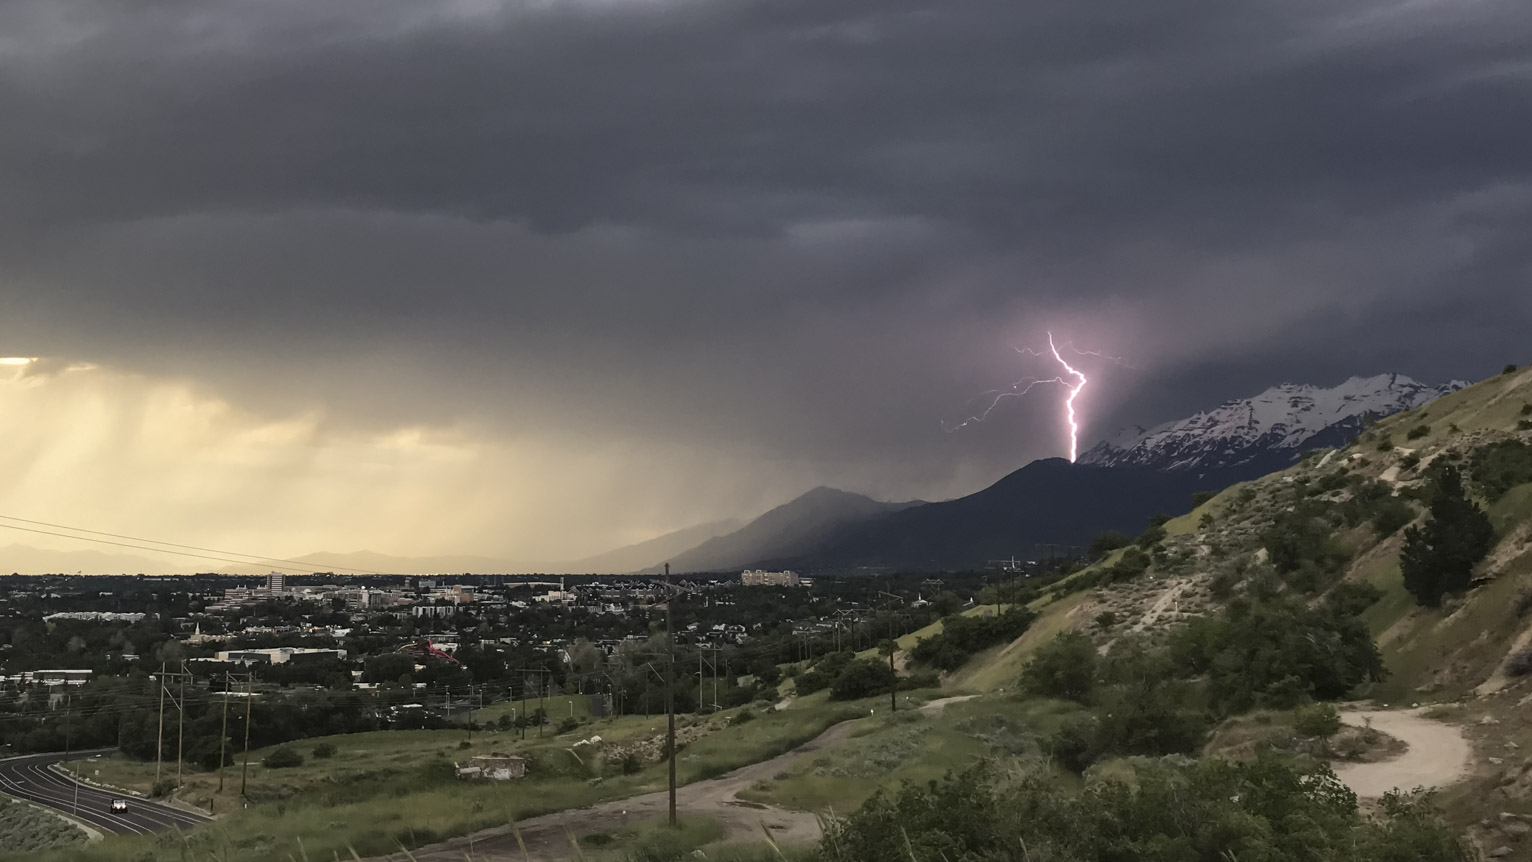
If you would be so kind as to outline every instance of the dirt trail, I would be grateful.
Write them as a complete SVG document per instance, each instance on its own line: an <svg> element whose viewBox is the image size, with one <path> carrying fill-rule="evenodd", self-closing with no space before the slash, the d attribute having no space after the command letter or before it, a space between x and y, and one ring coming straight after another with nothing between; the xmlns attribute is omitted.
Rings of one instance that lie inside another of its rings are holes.
<svg viewBox="0 0 1532 862"><path fill-rule="evenodd" d="M1467 777L1472 755L1471 746L1458 727L1423 717L1423 708L1397 711L1355 711L1342 713L1342 719L1348 725L1363 727L1370 720L1373 728L1405 742L1408 748L1404 754L1392 760L1374 763L1350 764L1336 763L1335 774L1360 797L1377 798L1396 788L1407 791L1419 787L1433 788L1452 784Z"/></svg>
<svg viewBox="0 0 1532 862"><path fill-rule="evenodd" d="M1150 608L1134 625L1131 630L1135 632L1142 632L1149 626L1156 624L1171 608L1177 601L1184 590L1192 583L1187 580L1183 580L1167 587Z"/></svg>
<svg viewBox="0 0 1532 862"><path fill-rule="evenodd" d="M562 862L570 857L570 834L577 836L599 831L610 831L632 821L664 816L668 810L668 792L659 791L588 807L557 812L520 821L517 825L526 848L525 855L509 827L498 827L416 850L411 857L397 854L377 859L402 862L410 858L423 862L461 862L468 853L475 862ZM819 840L821 830L818 815L808 812L790 811L737 799L738 792L788 769L799 759L847 740L857 720L837 723L812 740L778 757L739 768L722 776L677 787L677 812L705 816L719 821L726 828L725 842L760 841L762 825L780 843L809 843ZM940 713L948 704L969 700L974 696L959 696L933 700L918 709L927 716Z"/></svg>

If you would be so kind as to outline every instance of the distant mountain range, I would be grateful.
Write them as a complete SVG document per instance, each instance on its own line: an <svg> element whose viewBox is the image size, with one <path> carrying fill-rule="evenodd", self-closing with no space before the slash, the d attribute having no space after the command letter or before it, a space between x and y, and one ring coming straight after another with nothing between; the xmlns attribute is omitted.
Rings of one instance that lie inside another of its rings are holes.
<svg viewBox="0 0 1532 862"><path fill-rule="evenodd" d="M1081 455L1079 463L1101 466L1130 466L1179 471L1223 470L1247 466L1253 469L1252 478L1292 464L1306 451L1347 444L1370 421L1418 406L1469 385L1461 380L1433 387L1396 373L1367 377L1354 377L1333 388L1288 384L1273 387L1251 398L1227 402L1217 408L1147 429L1133 425Z"/></svg>
<svg viewBox="0 0 1532 862"><path fill-rule="evenodd" d="M712 538L689 550L649 567L648 572L658 571L662 562L670 562L673 572L703 572L732 570L752 561L808 554L838 531L910 508L925 505L918 501L899 503L880 502L862 495L825 487L818 487L781 506L772 509L738 530Z"/></svg>
<svg viewBox="0 0 1532 862"><path fill-rule="evenodd" d="M1466 386L1461 381L1433 387L1394 373L1365 378L1355 377L1334 388L1289 384L1151 429L1132 428L1089 450L1075 465L1061 459L1038 460L967 497L937 503L881 504L860 496L821 487L773 511L735 533L717 538L673 559L675 571L725 571L746 568L790 568L811 572L899 569L936 570L982 567L992 560L1034 555L1049 546L1082 546L1105 530L1142 531L1152 515L1188 512L1193 492L1218 490L1287 466L1309 450L1348 443L1372 420L1418 406ZM789 540L778 527L781 522L794 524Z"/></svg>

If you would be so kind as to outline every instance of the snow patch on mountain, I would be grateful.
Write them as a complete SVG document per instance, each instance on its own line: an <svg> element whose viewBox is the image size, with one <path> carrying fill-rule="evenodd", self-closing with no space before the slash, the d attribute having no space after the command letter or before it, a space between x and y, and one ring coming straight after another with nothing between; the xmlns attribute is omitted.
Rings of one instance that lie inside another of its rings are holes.
<svg viewBox="0 0 1532 862"><path fill-rule="evenodd" d="M1305 451L1323 446L1340 445L1355 437L1368 421L1419 406L1469 385L1462 380L1432 387L1396 373L1354 378L1329 389L1309 385L1287 384L1275 386L1252 398L1227 402L1218 408L1144 430L1136 426L1122 430L1080 456L1080 463L1108 466L1128 465L1171 470L1205 470L1238 466L1276 455L1295 460Z"/></svg>

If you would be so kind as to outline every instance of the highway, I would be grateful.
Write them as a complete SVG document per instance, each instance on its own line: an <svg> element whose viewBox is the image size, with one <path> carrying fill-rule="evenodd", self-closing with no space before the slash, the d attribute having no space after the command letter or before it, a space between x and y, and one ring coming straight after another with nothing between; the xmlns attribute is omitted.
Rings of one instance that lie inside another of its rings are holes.
<svg viewBox="0 0 1532 862"><path fill-rule="evenodd" d="M142 798L79 784L48 768L52 764L109 753L111 749L75 752L67 756L60 753L30 755L0 760L0 792L48 806L104 832L123 834L148 834L172 828L187 830L210 820L206 815L149 801ZM109 806L113 799L127 799L127 810L114 812Z"/></svg>

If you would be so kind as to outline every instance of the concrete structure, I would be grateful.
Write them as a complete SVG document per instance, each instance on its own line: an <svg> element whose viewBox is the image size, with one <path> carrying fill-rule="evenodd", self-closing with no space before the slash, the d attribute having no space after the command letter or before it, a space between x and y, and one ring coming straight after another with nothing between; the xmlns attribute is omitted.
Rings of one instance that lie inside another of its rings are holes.
<svg viewBox="0 0 1532 862"><path fill-rule="evenodd" d="M283 664L295 661L309 661L327 658L344 660L347 654L345 650L292 647L272 648L219 651L215 655L215 660L222 662L230 662L248 665L262 663Z"/></svg>
<svg viewBox="0 0 1532 862"><path fill-rule="evenodd" d="M771 572L760 570L744 570L741 576L741 585L746 586L776 586L797 587L801 585L801 581L797 573L791 571Z"/></svg>
<svg viewBox="0 0 1532 862"><path fill-rule="evenodd" d="M286 574L279 572L271 572L266 577L266 593L270 595L278 595L283 594L286 590Z"/></svg>
<svg viewBox="0 0 1532 862"><path fill-rule="evenodd" d="M499 781L524 778L526 774L526 759L522 757L493 754L486 756L475 756L465 764L457 765L457 774L459 778L482 780L495 780Z"/></svg>

